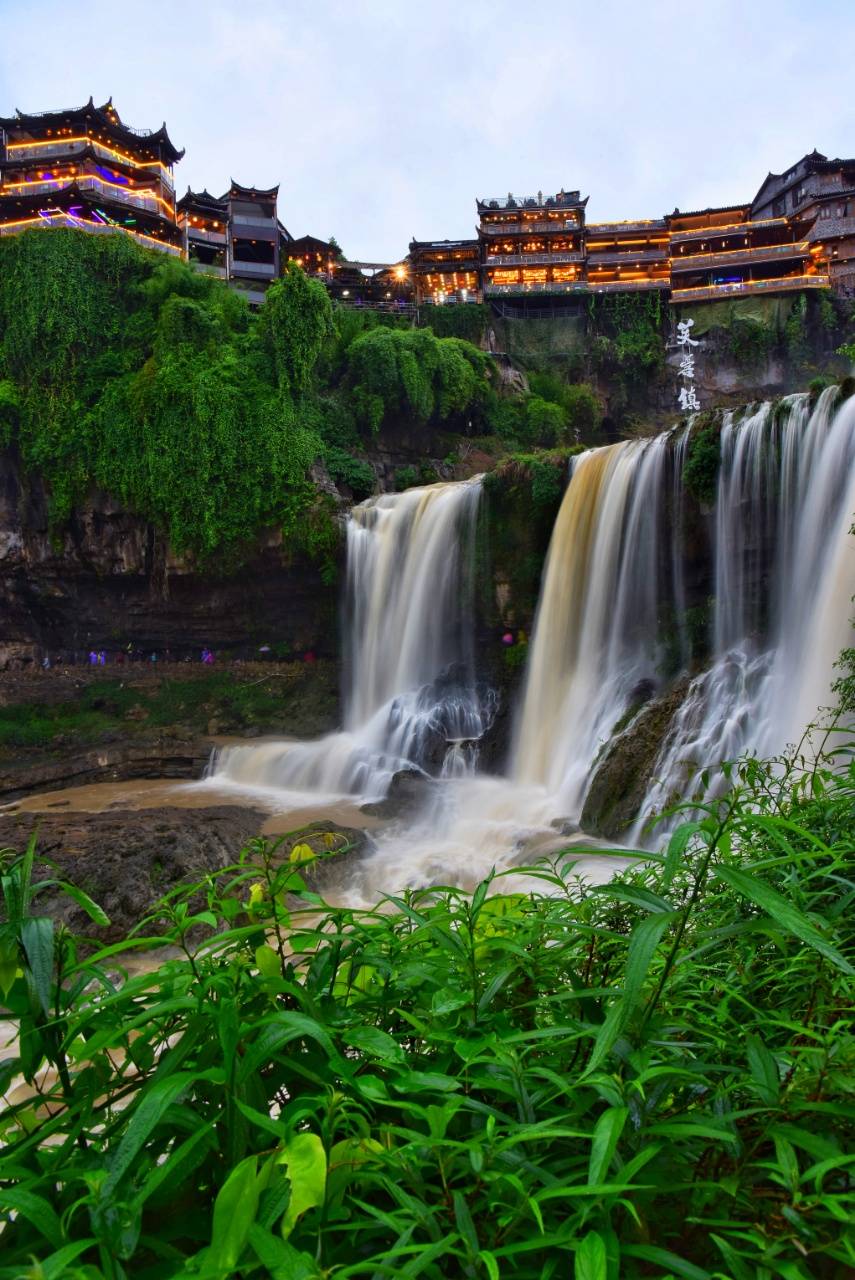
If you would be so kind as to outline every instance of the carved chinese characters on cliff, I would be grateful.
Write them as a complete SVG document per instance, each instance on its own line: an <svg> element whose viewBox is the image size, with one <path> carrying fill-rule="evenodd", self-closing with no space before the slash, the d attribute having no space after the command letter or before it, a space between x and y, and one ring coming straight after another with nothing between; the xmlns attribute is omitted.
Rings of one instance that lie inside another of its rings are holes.
<svg viewBox="0 0 855 1280"><path fill-rule="evenodd" d="M677 345L680 353L678 375L681 384L678 391L678 403L681 412L690 412L700 410L700 405L694 384L695 372L695 356L693 350L699 343L690 336L695 321L690 318L677 323Z"/></svg>

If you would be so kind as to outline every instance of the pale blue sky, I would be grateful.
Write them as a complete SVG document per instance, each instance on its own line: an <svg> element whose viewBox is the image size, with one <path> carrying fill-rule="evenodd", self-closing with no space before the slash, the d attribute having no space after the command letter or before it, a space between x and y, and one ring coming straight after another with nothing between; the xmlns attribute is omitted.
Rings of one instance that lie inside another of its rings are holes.
<svg viewBox="0 0 855 1280"><path fill-rule="evenodd" d="M389 261L404 255L410 238L462 237L474 233L476 196L581 188L592 220L649 215L749 199L769 170L780 171L815 146L829 155L855 155L855 0L695 0L562 0L434 0L424 4L382 0L217 0L184 4L154 0L138 5L92 0L76 7L56 0L0 0L0 114L105 100L111 94L122 117L134 127L157 127L165 118L173 141L188 152L176 171L177 186L224 191L230 177L263 187L280 181L280 215L293 234L336 235L349 257Z"/></svg>

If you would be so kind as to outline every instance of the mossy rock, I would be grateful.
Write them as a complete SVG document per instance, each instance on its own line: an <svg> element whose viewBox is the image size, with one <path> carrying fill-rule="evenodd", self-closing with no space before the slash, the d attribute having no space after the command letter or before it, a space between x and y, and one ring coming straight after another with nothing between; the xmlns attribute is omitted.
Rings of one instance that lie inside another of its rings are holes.
<svg viewBox="0 0 855 1280"><path fill-rule="evenodd" d="M614 840L628 829L637 816L652 779L655 766L668 730L685 697L689 683L688 679L682 679L664 695L646 702L620 731L613 736L604 751L590 785L579 824L586 833Z"/></svg>

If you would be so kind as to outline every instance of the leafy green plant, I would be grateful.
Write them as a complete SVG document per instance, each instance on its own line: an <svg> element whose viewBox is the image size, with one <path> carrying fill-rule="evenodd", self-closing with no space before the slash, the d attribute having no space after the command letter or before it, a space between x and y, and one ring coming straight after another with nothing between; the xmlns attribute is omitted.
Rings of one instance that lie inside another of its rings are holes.
<svg viewBox="0 0 855 1280"><path fill-rule="evenodd" d="M721 458L720 434L719 425L716 421L697 423L690 439L683 474L684 487L700 503L711 505L715 502Z"/></svg>
<svg viewBox="0 0 855 1280"><path fill-rule="evenodd" d="M355 499L359 501L370 496L376 488L376 476L370 464L348 452L335 446L327 446L324 450L324 456L328 470L336 483L345 484L350 488Z"/></svg>
<svg viewBox="0 0 855 1280"><path fill-rule="evenodd" d="M323 288L294 268L271 287L257 320L225 284L139 248L124 237L95 237L70 229L46 235L32 231L0 243L0 367L3 371L0 436L15 439L26 469L40 471L49 483L52 524L59 528L93 483L156 522L176 551L236 558L261 529L289 520L298 501L308 506L313 498L304 478L321 445L315 432L305 427L296 400L304 394L330 326L330 304Z"/></svg>
<svg viewBox="0 0 855 1280"><path fill-rule="evenodd" d="M430 329L409 330L374 328L355 338L347 349L348 379L358 417L371 432L377 432L383 423L404 415L418 422L442 422L462 415L480 403L485 395L491 366L489 357L469 343L457 338L436 338Z"/></svg>
<svg viewBox="0 0 855 1280"><path fill-rule="evenodd" d="M320 1276L627 1277L844 1279L855 1261L850 1143L855 1042L848 1008L853 972L851 833L855 776L793 757L728 767L729 796L691 809L664 847L596 887L574 875L575 849L531 872L530 891L504 892L501 875L468 892L440 887L394 894L376 910L329 909L309 886L323 881L325 858L348 857L337 838L296 833L279 844L253 841L234 868L172 891L126 943L87 951L61 929L48 949L50 926L28 893L35 853L4 859L3 987L8 1015L23 1032L16 1056L1 1067L3 1088L20 1079L0 1118L1 1278L60 1275L70 1280ZM177 956L133 977L122 970L120 951L154 952L168 942Z"/></svg>

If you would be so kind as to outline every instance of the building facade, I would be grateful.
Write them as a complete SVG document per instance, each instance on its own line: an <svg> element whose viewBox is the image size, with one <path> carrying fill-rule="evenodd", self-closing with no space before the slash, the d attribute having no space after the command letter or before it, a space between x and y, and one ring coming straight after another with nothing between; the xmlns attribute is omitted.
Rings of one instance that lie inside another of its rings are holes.
<svg viewBox="0 0 855 1280"><path fill-rule="evenodd" d="M781 175L768 175L754 200L741 205L686 212L677 209L661 218L593 223L585 221L587 200L577 191L559 191L556 195L479 199L476 241L411 241L410 264L417 304L473 300L514 300L535 309L539 301L552 307L570 296L610 292L657 291L672 303L830 287L841 296L855 296L855 160L830 159L815 151Z"/></svg>
<svg viewBox="0 0 855 1280"><path fill-rule="evenodd" d="M185 255L192 266L205 273L218 276L246 295L252 304L260 303L270 283L279 276L292 238L279 219L277 209L278 187L263 190L239 185L232 180L229 190L222 197L214 197L206 190L199 192L188 191L178 202L178 219Z"/></svg>
<svg viewBox="0 0 855 1280"><path fill-rule="evenodd" d="M0 235L13 234L24 229L70 226L94 233L124 232L145 246L178 255L182 252L181 235L177 223L173 168L185 153L173 146L164 124L156 131L135 130L122 121L111 100L97 107L91 98L83 107L39 113L21 113L0 120Z"/></svg>

